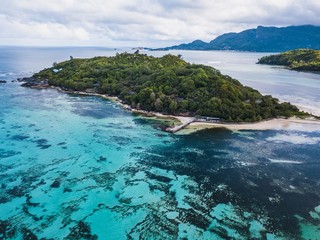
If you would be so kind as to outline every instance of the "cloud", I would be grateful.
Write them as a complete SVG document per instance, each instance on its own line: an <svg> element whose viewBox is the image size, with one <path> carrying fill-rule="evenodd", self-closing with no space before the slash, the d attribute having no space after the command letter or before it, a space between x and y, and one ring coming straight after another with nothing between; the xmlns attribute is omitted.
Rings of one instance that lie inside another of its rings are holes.
<svg viewBox="0 0 320 240"><path fill-rule="evenodd" d="M12 0L2 2L0 12L0 44L5 44L12 41L21 42L25 39L33 39L36 44L50 41L63 44L64 41L87 45L98 44L113 44L120 41L130 41L147 44L153 46L162 41L166 46L170 42L185 42L197 39L202 39L208 41L223 33L232 31L237 32L249 28L254 28L259 25L272 26L279 26L309 24L318 24L320 20L320 2L316 0L268 0L263 1L247 0L238 1L234 0L215 1L205 0L173 0L112 0L108 1L100 0L87 1L83 0Z"/></svg>

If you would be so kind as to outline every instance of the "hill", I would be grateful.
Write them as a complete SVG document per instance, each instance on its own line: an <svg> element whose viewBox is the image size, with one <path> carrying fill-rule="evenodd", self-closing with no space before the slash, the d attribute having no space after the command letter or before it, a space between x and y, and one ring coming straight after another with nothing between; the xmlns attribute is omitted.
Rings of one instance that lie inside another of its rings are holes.
<svg viewBox="0 0 320 240"><path fill-rule="evenodd" d="M238 81L222 74L217 70L208 66L187 63L178 56L168 55L158 58L141 54L134 54L122 53L112 57L96 57L89 59L74 59L56 64L33 75L28 82L28 86L46 83L52 86L57 86L69 91L77 91L94 92L116 96L123 102L136 109L159 112L167 114L190 116L205 116L222 118L226 121L255 121L282 116L290 117L294 115L301 116L306 115L289 103L279 103L278 99L261 95L257 90L244 86Z"/></svg>
<svg viewBox="0 0 320 240"><path fill-rule="evenodd" d="M272 55L263 57L259 59L258 64L279 65L286 66L293 70L308 71L312 71L316 72L320 71L320 50L302 49L297 49L299 50L294 50L285 52L280 54Z"/></svg>
<svg viewBox="0 0 320 240"><path fill-rule="evenodd" d="M273 27L267 27L259 26L255 29L246 30L239 33L227 33L220 36L208 43L198 40L191 43L174 46L170 47L154 49L155 50L170 50L174 49L187 50L232 50L245 51L268 52L281 52L301 48L305 48L320 49L320 26L304 25L303 26Z"/></svg>

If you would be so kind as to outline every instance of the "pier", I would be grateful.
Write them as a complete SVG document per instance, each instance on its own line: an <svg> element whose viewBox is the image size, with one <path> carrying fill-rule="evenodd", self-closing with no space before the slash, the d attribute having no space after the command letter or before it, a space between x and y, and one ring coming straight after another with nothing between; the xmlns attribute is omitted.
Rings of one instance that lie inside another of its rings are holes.
<svg viewBox="0 0 320 240"><path fill-rule="evenodd" d="M181 122L183 123L179 125L174 127L169 127L165 130L168 132L174 133L179 131L187 126L196 120L196 118L188 118L184 121Z"/></svg>

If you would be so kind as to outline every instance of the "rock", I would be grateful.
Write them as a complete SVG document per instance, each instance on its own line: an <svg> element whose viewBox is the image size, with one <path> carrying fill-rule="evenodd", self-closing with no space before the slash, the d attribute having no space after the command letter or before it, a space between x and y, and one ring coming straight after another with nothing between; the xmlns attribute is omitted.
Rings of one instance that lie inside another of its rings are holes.
<svg viewBox="0 0 320 240"><path fill-rule="evenodd" d="M72 239L80 239L97 240L98 238L98 236L94 234L91 233L91 230L90 225L82 221L79 221L77 225L70 229L70 233L66 238L67 240Z"/></svg>
<svg viewBox="0 0 320 240"><path fill-rule="evenodd" d="M25 191L22 187L20 188L17 186L16 186L11 189L7 190L7 193L12 196L16 197L20 197L24 196L25 192Z"/></svg>
<svg viewBox="0 0 320 240"><path fill-rule="evenodd" d="M18 78L17 80L18 82L22 82L24 83L20 85L23 87L38 88L48 88L49 86L48 81L47 79L42 81L39 80L32 77L27 77L23 78Z"/></svg>
<svg viewBox="0 0 320 240"><path fill-rule="evenodd" d="M60 186L60 181L61 180L57 179L50 185L50 187L55 188L61 187Z"/></svg>
<svg viewBox="0 0 320 240"><path fill-rule="evenodd" d="M26 228L23 228L22 231L23 235L23 239L28 240L36 240L38 239L36 235L30 230Z"/></svg>
<svg viewBox="0 0 320 240"><path fill-rule="evenodd" d="M36 82L36 79L35 79L31 77L26 77L22 78L18 78L17 81L20 82Z"/></svg>

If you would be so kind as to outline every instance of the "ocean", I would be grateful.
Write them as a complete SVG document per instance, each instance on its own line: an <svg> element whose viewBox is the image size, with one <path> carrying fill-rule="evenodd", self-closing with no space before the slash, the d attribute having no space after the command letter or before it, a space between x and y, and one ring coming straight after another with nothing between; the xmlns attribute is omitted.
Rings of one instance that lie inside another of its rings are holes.
<svg viewBox="0 0 320 240"><path fill-rule="evenodd" d="M63 94L53 89L38 90L20 87L20 83L12 81L51 66L55 62L81 57L110 56L123 51L134 51L130 49L86 48L48 48L0 47L0 80L7 80L6 84L0 84L0 239L320 239L320 130L310 129L306 126L297 124L282 130L248 131L232 131L224 129L204 130L186 135L165 133L161 129L161 122L152 118L146 118L127 111L115 103L98 97ZM186 61L212 66L265 94L271 94L281 101L289 101L313 113L320 115L320 75L316 74L291 71L280 67L257 65L256 60L266 54L258 53L211 51L169 51L173 54L181 54ZM160 56L169 52L146 52L142 53Z"/></svg>

